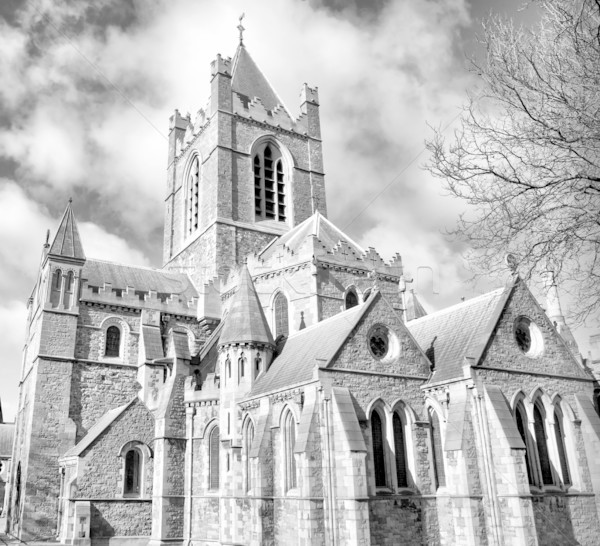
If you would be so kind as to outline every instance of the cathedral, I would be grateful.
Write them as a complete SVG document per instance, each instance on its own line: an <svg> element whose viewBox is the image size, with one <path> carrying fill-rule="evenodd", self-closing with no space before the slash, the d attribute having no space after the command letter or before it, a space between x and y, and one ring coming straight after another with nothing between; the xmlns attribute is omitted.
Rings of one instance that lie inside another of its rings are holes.
<svg viewBox="0 0 600 546"><path fill-rule="evenodd" d="M175 112L170 119L162 269L155 269L88 258L70 202L55 234L44 247L37 283L30 298L11 469L5 504L8 532L25 540L57 540L64 544L148 546L271 545L597 545L600 534L600 424L594 376L582 363L560 309L555 282L549 280L547 301L538 302L515 270L506 286L428 315L408 285L399 254L386 263L373 248L363 248L328 220L317 87L302 85L298 114L287 109L241 40L232 59L219 56L211 63L210 99L193 117Z"/></svg>

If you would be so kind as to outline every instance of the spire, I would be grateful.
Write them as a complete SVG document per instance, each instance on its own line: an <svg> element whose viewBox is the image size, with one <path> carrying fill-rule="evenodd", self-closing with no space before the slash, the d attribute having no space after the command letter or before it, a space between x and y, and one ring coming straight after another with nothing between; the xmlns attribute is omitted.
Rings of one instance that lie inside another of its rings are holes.
<svg viewBox="0 0 600 546"><path fill-rule="evenodd" d="M77 226L72 209L72 199L70 199L53 242L48 252L49 255L57 256L81 260L85 260L85 256L81 242Z"/></svg>
<svg viewBox="0 0 600 546"><path fill-rule="evenodd" d="M247 265L243 264L237 290L232 299L229 312L224 320L224 324L219 341L220 345L235 343L260 343L274 345L274 341L257 294Z"/></svg>
<svg viewBox="0 0 600 546"><path fill-rule="evenodd" d="M250 99L259 98L266 110L272 111L275 107L279 105L283 106L283 103L264 75L250 55L242 42L242 32L240 29L240 42L233 60L232 77L232 91ZM242 28L241 23L237 29Z"/></svg>

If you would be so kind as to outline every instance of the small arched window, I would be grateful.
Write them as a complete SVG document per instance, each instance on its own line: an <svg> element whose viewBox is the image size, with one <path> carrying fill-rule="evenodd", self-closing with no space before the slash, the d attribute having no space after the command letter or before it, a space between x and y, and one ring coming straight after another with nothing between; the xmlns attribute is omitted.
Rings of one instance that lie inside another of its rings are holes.
<svg viewBox="0 0 600 546"><path fill-rule="evenodd" d="M188 234L191 234L199 228L199 205L200 163L199 158L196 154L192 160L189 168L187 180L187 189L188 193L187 198L188 230Z"/></svg>
<svg viewBox="0 0 600 546"><path fill-rule="evenodd" d="M398 487L408 487L407 465L406 452L406 445L404 431L404 425L398 413L395 411L393 418L393 428L397 482Z"/></svg>
<svg viewBox="0 0 600 546"><path fill-rule="evenodd" d="M286 221L286 186L283 165L283 159L280 151L273 143L267 143L258 149L253 158L253 167L255 190L255 220L267 220Z"/></svg>
<svg viewBox="0 0 600 546"><path fill-rule="evenodd" d="M376 487L386 487L385 456L385 440L382 420L378 411L374 410L371 416L371 430L372 438L373 456L375 479L375 483Z"/></svg>
<svg viewBox="0 0 600 546"><path fill-rule="evenodd" d="M363 302L367 300L369 297L371 293L371 289L366 289L363 295Z"/></svg>
<svg viewBox="0 0 600 546"><path fill-rule="evenodd" d="M132 448L127 451L125 455L124 486L124 494L131 497L139 497L141 493L142 473L142 456L138 448Z"/></svg>
<svg viewBox="0 0 600 546"><path fill-rule="evenodd" d="M529 483L533 485L533 470L530 457L530 453L528 440L527 425L528 422L525 410L522 403L518 403L515 409L515 413L517 428L526 449L525 454L526 464Z"/></svg>
<svg viewBox="0 0 600 546"><path fill-rule="evenodd" d="M542 483L545 485L549 485L553 484L553 479L551 466L548 449L547 440L544 424L544 419L538 403L534 404L534 428L541 473Z"/></svg>
<svg viewBox="0 0 600 546"><path fill-rule="evenodd" d="M353 307L358 305L358 297L356 293L353 289L352 289L347 292L345 299L345 309L349 309Z"/></svg>
<svg viewBox="0 0 600 546"><path fill-rule="evenodd" d="M260 355L258 352L255 359L255 376L256 376L260 373L262 360Z"/></svg>
<svg viewBox="0 0 600 546"><path fill-rule="evenodd" d="M444 458L442 441L442 437L439 418L436 411L431 408L429 410L429 415L431 434L435 480L436 480L436 487L442 487L446 486L445 475Z"/></svg>
<svg viewBox="0 0 600 546"><path fill-rule="evenodd" d="M246 360L244 355L243 352L238 360L239 375L240 381L245 375L245 366Z"/></svg>
<svg viewBox="0 0 600 546"><path fill-rule="evenodd" d="M245 488L246 492L252 488L253 480L252 470L252 466L250 458L250 454L254 437L254 426L251 420L248 418L248 422L245 428L244 442L245 462Z"/></svg>
<svg viewBox="0 0 600 546"><path fill-rule="evenodd" d="M74 274L70 270L65 279L65 283L63 299L63 307L66 309L70 309L72 304L73 298Z"/></svg>
<svg viewBox="0 0 600 546"><path fill-rule="evenodd" d="M118 357L120 352L121 331L118 327L113 325L108 327L106 331L105 352L105 357Z"/></svg>
<svg viewBox="0 0 600 546"><path fill-rule="evenodd" d="M281 335L288 336L289 334L289 325L288 302L286 297L283 293L279 292L276 296L273 303L274 322L275 332L275 338Z"/></svg>
<svg viewBox="0 0 600 546"><path fill-rule="evenodd" d="M214 490L219 489L219 467L220 445L219 427L215 426L211 431L209 437L209 489Z"/></svg>
<svg viewBox="0 0 600 546"><path fill-rule="evenodd" d="M59 306L62 287L62 272L59 268L52 274L50 301L52 307L55 308Z"/></svg>
<svg viewBox="0 0 600 546"><path fill-rule="evenodd" d="M563 421L562 415L557 408L554 413L554 428L557 446L562 477L562 481L564 485L571 485L568 461L567 457L565 439Z"/></svg>
<svg viewBox="0 0 600 546"><path fill-rule="evenodd" d="M296 437L296 426L294 417L291 411L288 411L285 416L284 420L283 437L283 443L285 466L285 490L289 491L297 486L296 464L294 452Z"/></svg>

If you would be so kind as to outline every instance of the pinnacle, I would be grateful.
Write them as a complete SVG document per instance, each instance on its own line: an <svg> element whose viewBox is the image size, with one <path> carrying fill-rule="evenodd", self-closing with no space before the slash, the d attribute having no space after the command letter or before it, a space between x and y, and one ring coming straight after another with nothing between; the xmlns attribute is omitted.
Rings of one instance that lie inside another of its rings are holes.
<svg viewBox="0 0 600 546"><path fill-rule="evenodd" d="M82 245L76 221L72 209L72 198L69 201L62 219L49 251L48 254L52 255L80 260L86 260Z"/></svg>

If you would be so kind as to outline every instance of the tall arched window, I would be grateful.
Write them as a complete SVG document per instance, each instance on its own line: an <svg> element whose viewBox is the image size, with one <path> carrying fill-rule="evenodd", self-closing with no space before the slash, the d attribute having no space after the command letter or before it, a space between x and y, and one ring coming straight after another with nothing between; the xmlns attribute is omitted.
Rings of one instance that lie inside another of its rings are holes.
<svg viewBox="0 0 600 546"><path fill-rule="evenodd" d="M73 298L74 274L70 270L65 279L65 283L63 299L63 307L66 309L70 309L72 304Z"/></svg>
<svg viewBox="0 0 600 546"><path fill-rule="evenodd" d="M245 463L245 489L247 493L252 487L253 479L252 470L252 466L250 458L250 453L252 445L254 438L254 426L251 420L249 418L247 424L245 428L244 441Z"/></svg>
<svg viewBox="0 0 600 546"><path fill-rule="evenodd" d="M55 308L59 306L62 286L62 272L59 268L52 274L51 287L50 300L51 306Z"/></svg>
<svg viewBox="0 0 600 546"><path fill-rule="evenodd" d="M442 487L446 485L445 476L444 458L442 442L442 438L440 424L437 412L430 408L429 411L429 416L431 432L431 438L433 451L432 456L433 454L434 471L436 483L436 487Z"/></svg>
<svg viewBox="0 0 600 546"><path fill-rule="evenodd" d="M282 156L280 150L271 143L267 143L258 149L253 158L253 168L255 187L255 220L269 220L286 221L286 188Z"/></svg>
<svg viewBox="0 0 600 546"><path fill-rule="evenodd" d="M562 481L564 485L568 485L571 483L567 456L566 451L564 431L562 415L557 408L554 413L554 428L560 465L562 476Z"/></svg>
<svg viewBox="0 0 600 546"><path fill-rule="evenodd" d="M347 292L345 299L345 309L349 309L353 307L358 305L358 297L356 293L353 289L352 289Z"/></svg>
<svg viewBox="0 0 600 546"><path fill-rule="evenodd" d="M275 298L273 304L275 337L282 335L286 336L289 335L289 325L288 302L286 297L283 293L279 292Z"/></svg>
<svg viewBox="0 0 600 546"><path fill-rule="evenodd" d="M238 366L239 380L241 380L245 375L245 369L246 359L243 352L238 360Z"/></svg>
<svg viewBox="0 0 600 546"><path fill-rule="evenodd" d="M199 226L199 207L200 163L199 158L196 154L191 162L187 178L187 194L188 234L190 234L197 230Z"/></svg>
<svg viewBox="0 0 600 546"><path fill-rule="evenodd" d="M285 490L287 491L296 487L297 483L296 461L295 460L294 451L296 436L296 426L294 417L291 411L288 411L285 416L284 420L283 437L283 445L285 465Z"/></svg>
<svg viewBox="0 0 600 546"><path fill-rule="evenodd" d="M113 325L108 327L106 331L105 352L105 356L110 357L118 357L120 352L120 346L121 332L118 327Z"/></svg>
<svg viewBox="0 0 600 546"><path fill-rule="evenodd" d="M547 443L547 439L544 425L544 421L542 413L537 402L534 406L534 428L541 473L542 483L545 485L549 485L553 484L553 478Z"/></svg>
<svg viewBox="0 0 600 546"><path fill-rule="evenodd" d="M133 497L139 497L141 493L142 473L142 457L140 451L136 448L132 448L127 451L125 455L124 484L124 494Z"/></svg>
<svg viewBox="0 0 600 546"><path fill-rule="evenodd" d="M517 428L526 449L525 454L526 464L529 483L533 485L533 470L531 462L527 432L527 425L528 421L525 410L522 403L518 403L515 408L515 413Z"/></svg>
<svg viewBox="0 0 600 546"><path fill-rule="evenodd" d="M378 411L374 410L371 416L371 430L372 438L373 456L375 479L375 485L378 487L386 487L385 454L385 440L382 420Z"/></svg>
<svg viewBox="0 0 600 546"><path fill-rule="evenodd" d="M219 466L220 444L219 427L215 426L211 431L209 437L209 489L215 490L219 488Z"/></svg>
<svg viewBox="0 0 600 546"><path fill-rule="evenodd" d="M406 450L406 446L404 434L404 426L402 420L397 412L394 412L393 421L393 428L397 482L398 487L408 487L407 467Z"/></svg>

